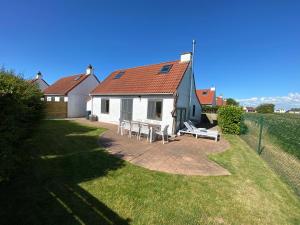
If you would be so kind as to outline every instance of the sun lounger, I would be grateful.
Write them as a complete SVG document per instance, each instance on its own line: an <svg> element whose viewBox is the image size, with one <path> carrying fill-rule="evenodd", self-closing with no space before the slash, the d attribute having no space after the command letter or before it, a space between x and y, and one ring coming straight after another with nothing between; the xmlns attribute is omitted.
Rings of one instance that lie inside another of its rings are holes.
<svg viewBox="0 0 300 225"><path fill-rule="evenodd" d="M207 137L214 138L216 142L218 139L218 135L219 137L218 131L213 131L201 128L202 129L194 129L188 122L184 122L185 127L186 128L178 131L179 135L184 134L191 134L196 136L196 138L201 137Z"/></svg>

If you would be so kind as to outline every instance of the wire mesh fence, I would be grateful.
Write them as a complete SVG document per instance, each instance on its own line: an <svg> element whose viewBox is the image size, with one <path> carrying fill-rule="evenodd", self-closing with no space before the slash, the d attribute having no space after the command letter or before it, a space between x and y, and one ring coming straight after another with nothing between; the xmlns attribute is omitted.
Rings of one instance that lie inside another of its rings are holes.
<svg viewBox="0 0 300 225"><path fill-rule="evenodd" d="M272 114L268 115L253 113L248 113L244 115L241 125L241 138L247 142L252 149L256 151L267 164L289 185L293 188L296 193L300 196L300 116L296 115L282 114L276 115Z"/></svg>

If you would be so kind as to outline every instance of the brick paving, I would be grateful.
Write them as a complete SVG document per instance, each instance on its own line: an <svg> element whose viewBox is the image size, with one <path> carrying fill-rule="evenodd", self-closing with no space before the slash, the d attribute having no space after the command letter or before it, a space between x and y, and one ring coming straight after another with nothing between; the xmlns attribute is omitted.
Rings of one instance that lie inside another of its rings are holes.
<svg viewBox="0 0 300 225"><path fill-rule="evenodd" d="M131 138L117 134L117 126L111 124L96 122L91 122L85 119L75 119L75 121L88 125L107 128L107 131L102 134L99 139L99 144L106 148L109 153L125 160L133 164L152 170L165 172L174 174L193 175L210 176L231 175L228 171L216 163L208 159L207 154L223 152L230 147L229 143L221 136L220 141L216 142L214 140L199 138L197 139L191 136L179 136L170 140L170 142L163 145L161 140L150 143L144 138L140 141L134 136Z"/></svg>

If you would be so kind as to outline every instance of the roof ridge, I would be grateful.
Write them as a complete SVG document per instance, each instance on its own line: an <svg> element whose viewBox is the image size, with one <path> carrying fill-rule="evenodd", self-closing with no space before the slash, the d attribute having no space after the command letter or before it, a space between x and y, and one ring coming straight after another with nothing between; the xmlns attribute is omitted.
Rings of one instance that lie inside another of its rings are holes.
<svg viewBox="0 0 300 225"><path fill-rule="evenodd" d="M126 68L114 70L111 74L117 71L124 71L130 69L142 68L145 67L159 65L159 64L172 63L178 62L181 60L172 60L174 61L169 61L157 63L145 65L132 67L130 68Z"/></svg>

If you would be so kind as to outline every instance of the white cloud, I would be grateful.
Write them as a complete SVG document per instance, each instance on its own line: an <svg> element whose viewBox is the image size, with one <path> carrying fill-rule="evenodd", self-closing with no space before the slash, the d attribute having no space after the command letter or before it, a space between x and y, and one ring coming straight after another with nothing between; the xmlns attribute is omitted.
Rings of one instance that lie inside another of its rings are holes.
<svg viewBox="0 0 300 225"><path fill-rule="evenodd" d="M297 93L290 93L286 96L265 97L255 97L243 99L239 99L237 100L241 105L246 106L256 106L260 104L267 103L271 103L275 104L275 107L278 108L283 108L287 109L295 107L300 107L300 93L296 92Z"/></svg>

